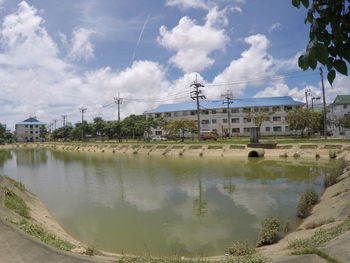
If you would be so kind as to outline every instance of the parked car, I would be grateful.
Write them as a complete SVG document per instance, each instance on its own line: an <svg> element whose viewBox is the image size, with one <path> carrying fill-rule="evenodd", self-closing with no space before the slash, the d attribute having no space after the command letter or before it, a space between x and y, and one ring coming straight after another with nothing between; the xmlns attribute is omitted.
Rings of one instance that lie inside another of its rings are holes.
<svg viewBox="0 0 350 263"><path fill-rule="evenodd" d="M155 135L157 136L152 136L151 139L153 141L167 141L167 138L163 137L159 135Z"/></svg>
<svg viewBox="0 0 350 263"><path fill-rule="evenodd" d="M200 139L205 141L206 140L216 140L220 137L219 136L217 133L213 132L208 132L210 133L203 133L200 135Z"/></svg>

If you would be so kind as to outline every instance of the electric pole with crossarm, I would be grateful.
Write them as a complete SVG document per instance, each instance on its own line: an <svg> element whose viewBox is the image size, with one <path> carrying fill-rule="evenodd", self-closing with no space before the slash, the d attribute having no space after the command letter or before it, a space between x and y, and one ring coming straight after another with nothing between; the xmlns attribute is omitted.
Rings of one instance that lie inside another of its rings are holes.
<svg viewBox="0 0 350 263"><path fill-rule="evenodd" d="M82 127L81 132L81 139L83 142L84 136L84 122L83 124L84 120L84 114L87 110L87 108L83 106L84 107L79 108L79 110L81 113L82 114L81 119L81 126L82 124L81 129Z"/></svg>
<svg viewBox="0 0 350 263"><path fill-rule="evenodd" d="M202 91L198 88L203 87L205 86L197 81L197 75L196 77L196 81L189 87L193 87L195 89L189 93L191 94L190 97L194 100L196 100L197 108L197 121L198 137L198 141L200 141L200 128L201 130L200 123L200 109L199 100L201 99L205 99L207 98L203 95L200 95Z"/></svg>
<svg viewBox="0 0 350 263"><path fill-rule="evenodd" d="M230 116L230 104L233 104L232 93L233 92L227 92L226 94L222 95L225 99L223 102L223 104L227 104L228 123L228 137L230 138L231 133L231 129L230 125L231 121Z"/></svg>

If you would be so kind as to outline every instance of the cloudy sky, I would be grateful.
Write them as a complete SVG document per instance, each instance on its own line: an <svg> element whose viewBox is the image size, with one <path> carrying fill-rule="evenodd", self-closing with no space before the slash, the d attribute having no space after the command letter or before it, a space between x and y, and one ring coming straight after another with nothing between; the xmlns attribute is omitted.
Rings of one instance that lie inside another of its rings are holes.
<svg viewBox="0 0 350 263"><path fill-rule="evenodd" d="M303 100L305 86L311 89L314 95L320 95L320 76L318 71L300 71L297 66L297 58L308 43L308 25L304 24L305 9L295 9L290 1L266 0L117 0L29 0L25 1L11 0L0 0L0 122L14 129L14 124L34 115L43 122L50 123L57 118L57 128L61 125L62 115L67 115L68 121L74 123L80 120L79 108L84 105L87 109L86 117L89 121L98 115L108 120L116 119L117 111L112 99L119 94L124 100L121 109L122 118L132 113L139 114L160 104L189 101L190 85L196 78L207 86L202 89L208 99L216 99L230 90L236 98L289 95L298 100ZM327 84L327 98L330 102L337 94L350 94L350 77L338 76L332 88Z"/></svg>

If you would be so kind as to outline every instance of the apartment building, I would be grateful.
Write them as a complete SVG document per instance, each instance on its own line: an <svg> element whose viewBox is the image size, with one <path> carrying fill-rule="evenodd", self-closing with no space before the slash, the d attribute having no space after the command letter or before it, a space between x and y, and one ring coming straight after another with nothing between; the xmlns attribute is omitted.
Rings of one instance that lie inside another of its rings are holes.
<svg viewBox="0 0 350 263"><path fill-rule="evenodd" d="M227 104L222 100L200 101L200 111L201 133L210 132L216 132L220 135L228 134L228 130L230 125L230 132L231 136L249 136L251 128L255 126L251 118L249 118L249 113L264 111L270 114L270 120L263 122L260 131L261 135L281 135L292 134L287 125L284 121L288 111L305 106L303 102L296 101L287 95L283 97L271 97L257 98L233 99L231 104L228 112ZM146 117L155 119L164 118L165 120L182 119L189 119L197 121L197 107L195 101L181 103L161 105L154 109L145 112ZM165 135L165 131L160 128L162 127L158 127L152 130L152 135ZM229 126L228 115L230 115L230 124Z"/></svg>
<svg viewBox="0 0 350 263"><path fill-rule="evenodd" d="M350 138L350 131L349 129L345 129L341 127L336 126L335 124L346 115L350 115L350 95L337 95L333 103L328 106L327 113L327 119L330 120L330 127L329 127L332 131L333 135L336 137L341 137L345 136L345 138Z"/></svg>
<svg viewBox="0 0 350 263"><path fill-rule="evenodd" d="M18 142L40 142L44 140L44 138L40 137L40 127L44 126L46 124L44 123L39 121L35 118L32 117L18 123L15 125L16 133L16 138Z"/></svg>

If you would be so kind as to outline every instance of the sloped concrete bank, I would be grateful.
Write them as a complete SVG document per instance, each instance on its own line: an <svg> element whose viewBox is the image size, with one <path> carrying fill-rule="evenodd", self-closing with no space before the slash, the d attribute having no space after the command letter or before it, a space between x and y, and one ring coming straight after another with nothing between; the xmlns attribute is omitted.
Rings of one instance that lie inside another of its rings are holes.
<svg viewBox="0 0 350 263"><path fill-rule="evenodd" d="M289 244L297 239L308 239L321 229L330 229L343 223L350 219L350 166L348 166L339 178L337 183L325 190L318 203L313 209L311 215L302 222L298 228L274 245L259 248L258 252L270 260L266 262L305 262L309 263L316 262L328 262L317 254L303 255L291 255L293 249L289 248ZM135 154L176 156L220 156L224 157L245 156L256 149L248 148L244 145L219 145L213 144L205 145L191 144L193 145L143 144L68 144L43 143L39 144L17 144L0 146L0 149L9 149L42 147L65 151L74 151L104 153ZM89 261L98 262L112 262L118 255L101 252L98 256L91 257L82 257L52 249L29 237L21 231L16 231L14 227L5 222L5 218L19 222L21 218L12 211L3 206L3 192L0 196L0 228L1 232L0 239L2 244L7 244L0 248L0 262L85 262ZM38 224L48 231L53 233L63 240L73 243L76 249L72 250L77 254L86 253L88 247L75 240L65 232L54 219L42 203L33 195L26 191L22 192L17 189L6 179L0 178L0 189L9 188L24 199L30 209L33 222ZM335 157L350 161L350 145L336 144L313 144L298 144L282 145L275 149L264 149L264 157L299 157L326 158ZM324 244L318 249L340 262L350 262L350 230ZM224 261L226 256L218 256L207 260ZM43 256L44 261L34 261ZM31 257L27 255L38 255Z"/></svg>
<svg viewBox="0 0 350 263"><path fill-rule="evenodd" d="M51 143L28 143L5 145L0 148L23 148L42 147L66 151L88 152L107 153L134 154L153 155L176 156L188 156L211 157L249 157L257 155L256 157L279 157L283 158L287 157L302 158L343 158L350 153L350 144L332 143L309 143L287 144L277 145L277 149L264 149L250 148L243 144L128 144L124 143L120 144L116 143L95 144L81 143Z"/></svg>

